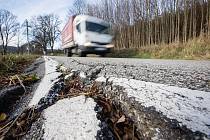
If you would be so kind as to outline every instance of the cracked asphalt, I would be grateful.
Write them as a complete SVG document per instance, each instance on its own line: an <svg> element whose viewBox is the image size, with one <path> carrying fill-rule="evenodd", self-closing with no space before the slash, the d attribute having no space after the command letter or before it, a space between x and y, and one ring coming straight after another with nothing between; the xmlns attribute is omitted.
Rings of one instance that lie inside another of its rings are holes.
<svg viewBox="0 0 210 140"><path fill-rule="evenodd" d="M113 100L122 109L123 113L134 121L137 127L137 131L141 133L141 139L148 139L154 138L161 139L169 139L173 138L178 139L190 139L194 138L203 139L205 138L210 139L209 128L209 109L208 105L210 100L209 96L210 86L210 61L197 61L175 60L151 60L139 59L117 58L108 58L86 57L87 58L73 57L70 58L66 57L50 57L60 64L62 64L71 71L69 72L77 74L88 84L92 82L98 82L101 91L103 91L103 95ZM37 137L44 134L44 130L42 133L42 121L46 120L42 118L35 123L27 136ZM57 111L48 111L54 116ZM54 121L53 117L48 117ZM30 139L30 137L25 137L26 139ZM77 102L73 103L77 106ZM183 89L183 87L187 88L189 89ZM38 129L36 126L38 123Z"/></svg>
<svg viewBox="0 0 210 140"><path fill-rule="evenodd" d="M51 57L60 63L66 65L64 66L73 70L79 70L84 72L88 75L93 74L96 76L112 77L132 79L141 80L141 81L158 83L173 86L184 88L190 88L188 89L210 92L210 61L206 61L184 60L168 60L146 59L142 59L120 58L109 58L87 57L83 58L79 57L65 57L58 56L54 57Z"/></svg>

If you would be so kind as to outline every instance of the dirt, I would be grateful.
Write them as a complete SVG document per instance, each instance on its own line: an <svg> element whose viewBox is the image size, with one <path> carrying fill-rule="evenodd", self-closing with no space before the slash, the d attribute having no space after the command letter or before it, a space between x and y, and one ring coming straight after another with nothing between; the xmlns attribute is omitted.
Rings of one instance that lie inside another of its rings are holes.
<svg viewBox="0 0 210 140"><path fill-rule="evenodd" d="M35 90L39 83L39 81L37 82L27 83L26 85L24 82L24 87L20 84L15 85L11 85L0 90L0 112L6 113L7 117L7 118L5 121L1 122L0 123L1 126L10 121L13 120L24 111L27 107L29 103L29 102L33 96L33 91ZM25 69L23 73L26 74L35 74L39 77L41 78L44 74L44 63L43 58L38 58L35 62L30 65L27 69Z"/></svg>
<svg viewBox="0 0 210 140"><path fill-rule="evenodd" d="M22 86L18 85L19 86L13 86L0 91L0 103L1 109L0 107L0 112L9 112L7 111L12 109L8 108L15 103L13 102L16 101L24 94L24 88Z"/></svg>

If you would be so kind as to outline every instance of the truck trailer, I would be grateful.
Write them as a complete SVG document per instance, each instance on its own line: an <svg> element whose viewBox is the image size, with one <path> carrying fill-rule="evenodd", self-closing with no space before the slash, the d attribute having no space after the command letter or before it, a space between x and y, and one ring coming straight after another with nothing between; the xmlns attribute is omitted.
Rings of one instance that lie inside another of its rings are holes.
<svg viewBox="0 0 210 140"><path fill-rule="evenodd" d="M88 54L95 54L99 55L104 56L111 51L111 50L114 46L112 43L113 36L110 33L110 27L109 23L101 19L94 17L86 15L78 15L76 16L71 16L68 21L66 25L64 27L61 33L62 39L62 50L63 48L65 54L69 57L73 55L73 54L77 54L82 57L84 57Z"/></svg>

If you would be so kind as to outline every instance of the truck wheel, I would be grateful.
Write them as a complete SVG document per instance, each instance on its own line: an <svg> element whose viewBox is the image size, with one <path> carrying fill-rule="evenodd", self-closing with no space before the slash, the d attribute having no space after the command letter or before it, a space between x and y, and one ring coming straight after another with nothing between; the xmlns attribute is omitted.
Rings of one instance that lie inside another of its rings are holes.
<svg viewBox="0 0 210 140"><path fill-rule="evenodd" d="M104 54L100 54L101 57L106 57L106 53L102 53Z"/></svg>
<svg viewBox="0 0 210 140"><path fill-rule="evenodd" d="M79 54L79 57L86 57L87 54L86 53L81 51Z"/></svg>
<svg viewBox="0 0 210 140"><path fill-rule="evenodd" d="M66 49L66 55L67 57L71 57L73 55L71 49Z"/></svg>
<svg viewBox="0 0 210 140"><path fill-rule="evenodd" d="M81 57L86 57L86 53L80 49L78 48L77 52L80 58Z"/></svg>

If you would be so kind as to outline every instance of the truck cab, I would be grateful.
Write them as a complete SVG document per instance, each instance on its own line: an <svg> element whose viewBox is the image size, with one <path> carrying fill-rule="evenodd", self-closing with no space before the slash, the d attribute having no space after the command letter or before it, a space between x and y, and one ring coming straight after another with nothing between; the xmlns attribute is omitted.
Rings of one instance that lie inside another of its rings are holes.
<svg viewBox="0 0 210 140"><path fill-rule="evenodd" d="M74 45L70 46L68 52L70 52L72 54L74 53L79 54L79 55L84 57L85 56L88 54L95 54L103 56L110 52L111 48L115 47L113 46L115 45L111 44L113 37L110 33L110 24L105 21L101 19L94 17L86 15L79 15L75 17L73 21L73 40L72 40Z"/></svg>

